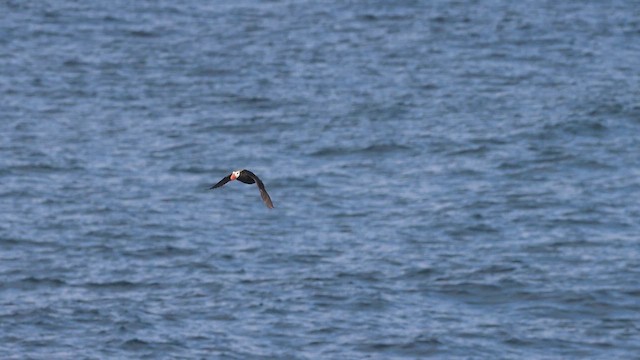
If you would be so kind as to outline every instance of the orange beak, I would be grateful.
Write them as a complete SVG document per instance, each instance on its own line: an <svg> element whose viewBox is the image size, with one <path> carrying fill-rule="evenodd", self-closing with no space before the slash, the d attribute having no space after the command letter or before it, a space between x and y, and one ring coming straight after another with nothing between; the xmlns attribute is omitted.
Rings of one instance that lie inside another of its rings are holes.
<svg viewBox="0 0 640 360"><path fill-rule="evenodd" d="M230 180L235 180L236 178L236 176L233 172L230 177Z"/></svg>

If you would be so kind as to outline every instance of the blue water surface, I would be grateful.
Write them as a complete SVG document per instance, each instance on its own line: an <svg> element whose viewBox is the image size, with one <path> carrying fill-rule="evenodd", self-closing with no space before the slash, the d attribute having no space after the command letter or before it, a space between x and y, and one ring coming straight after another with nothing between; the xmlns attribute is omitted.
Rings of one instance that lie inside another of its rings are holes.
<svg viewBox="0 0 640 360"><path fill-rule="evenodd" d="M586 359L633 359L640 354L640 7L637 1L305 1L22 1L0 1L0 359ZM234 170L248 168L263 179L276 207L271 211L262 204L256 187L233 182L211 192L208 187Z"/></svg>

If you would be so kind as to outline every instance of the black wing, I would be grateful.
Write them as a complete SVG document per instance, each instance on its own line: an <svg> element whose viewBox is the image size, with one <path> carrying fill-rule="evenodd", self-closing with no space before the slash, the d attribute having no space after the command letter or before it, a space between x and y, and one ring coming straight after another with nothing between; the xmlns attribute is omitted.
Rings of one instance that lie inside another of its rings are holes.
<svg viewBox="0 0 640 360"><path fill-rule="evenodd" d="M224 185L232 179L230 179L231 175L231 174L225 177L216 184L210 187L209 189L214 189L220 187Z"/></svg>
<svg viewBox="0 0 640 360"><path fill-rule="evenodd" d="M254 180L259 188L261 197L265 204L268 208L274 208L274 206L270 197L266 190L264 185L262 181L253 173L252 172L245 169L246 170L242 170L242 172Z"/></svg>

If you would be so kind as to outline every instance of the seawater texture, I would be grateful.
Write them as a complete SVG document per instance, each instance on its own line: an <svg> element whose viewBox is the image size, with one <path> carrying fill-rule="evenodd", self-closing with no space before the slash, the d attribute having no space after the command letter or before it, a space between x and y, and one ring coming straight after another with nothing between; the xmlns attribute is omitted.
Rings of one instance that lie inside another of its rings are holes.
<svg viewBox="0 0 640 360"><path fill-rule="evenodd" d="M640 354L640 11L638 1L157 1L76 2L78 1L0 1L0 359L171 359L420 359L633 359ZM206 188L237 168L249 168L263 179L277 208L271 211L262 204L256 187L234 182L212 192Z"/></svg>

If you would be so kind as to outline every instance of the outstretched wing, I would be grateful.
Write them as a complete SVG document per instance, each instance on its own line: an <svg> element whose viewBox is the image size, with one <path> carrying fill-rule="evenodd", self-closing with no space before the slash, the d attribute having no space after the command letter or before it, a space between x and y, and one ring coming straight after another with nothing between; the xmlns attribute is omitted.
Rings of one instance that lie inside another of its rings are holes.
<svg viewBox="0 0 640 360"><path fill-rule="evenodd" d="M245 169L246 170L242 170L242 172L253 179L256 183L259 189L261 197L265 204L268 208L274 208L274 206L270 197L266 190L264 185L262 181L253 173L252 172Z"/></svg>
<svg viewBox="0 0 640 360"><path fill-rule="evenodd" d="M231 175L231 174L225 177L216 184L210 187L209 189L214 189L220 187L224 185L232 179L230 179Z"/></svg>

